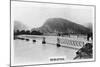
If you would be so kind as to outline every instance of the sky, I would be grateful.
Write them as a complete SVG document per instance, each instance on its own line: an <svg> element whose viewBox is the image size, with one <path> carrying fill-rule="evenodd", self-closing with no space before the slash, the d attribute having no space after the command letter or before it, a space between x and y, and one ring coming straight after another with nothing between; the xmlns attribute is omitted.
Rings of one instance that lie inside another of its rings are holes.
<svg viewBox="0 0 100 67"><path fill-rule="evenodd" d="M94 17L94 8L89 6L85 6L73 5L67 5L55 4L39 3L30 2L26 2L12 1L11 4L11 20L12 22L17 21L19 21L24 24L28 26L30 29L33 28L41 27L46 21L48 18L63 18L74 22L79 24L84 25L88 23L93 23Z"/></svg>

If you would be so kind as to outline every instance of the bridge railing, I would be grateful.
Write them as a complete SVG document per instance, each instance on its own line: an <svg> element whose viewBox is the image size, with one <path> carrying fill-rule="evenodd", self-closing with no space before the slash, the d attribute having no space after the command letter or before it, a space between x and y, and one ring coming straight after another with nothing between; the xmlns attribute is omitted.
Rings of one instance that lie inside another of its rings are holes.
<svg viewBox="0 0 100 67"><path fill-rule="evenodd" d="M89 42L90 41L85 40L87 39L77 38L71 38L59 37L60 45L62 46L75 48L79 49L85 45L85 44Z"/></svg>

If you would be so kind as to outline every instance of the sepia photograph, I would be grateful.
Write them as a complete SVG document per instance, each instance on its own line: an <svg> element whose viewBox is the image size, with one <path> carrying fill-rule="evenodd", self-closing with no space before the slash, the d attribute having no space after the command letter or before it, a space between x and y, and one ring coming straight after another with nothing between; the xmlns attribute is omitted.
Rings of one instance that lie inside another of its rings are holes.
<svg viewBox="0 0 100 67"><path fill-rule="evenodd" d="M96 47L95 40L95 6L87 5L68 4L52 3L28 1L12 0L11 1L11 42L11 62L11 66L16 66L35 65L50 64L69 63L77 62L94 61L95 59L95 45Z"/></svg>

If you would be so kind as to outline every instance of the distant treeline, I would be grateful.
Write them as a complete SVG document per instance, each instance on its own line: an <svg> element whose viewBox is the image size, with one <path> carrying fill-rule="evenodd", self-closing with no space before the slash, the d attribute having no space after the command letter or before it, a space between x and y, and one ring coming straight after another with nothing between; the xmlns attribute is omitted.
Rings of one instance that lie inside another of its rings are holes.
<svg viewBox="0 0 100 67"><path fill-rule="evenodd" d="M42 35L44 34L39 31L33 30L34 31L26 30L20 30L22 31L16 30L18 31L14 31L14 35L25 35L23 34L28 35Z"/></svg>
<svg viewBox="0 0 100 67"><path fill-rule="evenodd" d="M15 32L14 30L14 35L46 35L45 33L41 32L38 30L16 30ZM53 33L56 37L57 36L70 35L87 35L92 36L94 34L92 32L88 33L82 33L84 32L78 33L73 32L75 33L66 33L68 32L64 33L60 33L60 32L55 34L53 31L52 33L47 34L49 35L52 34L53 36Z"/></svg>
<svg viewBox="0 0 100 67"><path fill-rule="evenodd" d="M57 34L58 36L63 35L86 35L91 34L92 36L92 32L87 33L89 32L84 33L84 32L79 33L75 32L74 33L70 33L64 32L66 33L59 33Z"/></svg>

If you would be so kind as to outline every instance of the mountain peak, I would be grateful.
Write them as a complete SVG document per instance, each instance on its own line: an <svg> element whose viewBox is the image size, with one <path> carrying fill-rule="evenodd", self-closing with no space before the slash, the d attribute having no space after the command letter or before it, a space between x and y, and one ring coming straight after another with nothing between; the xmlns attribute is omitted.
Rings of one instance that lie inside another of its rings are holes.
<svg viewBox="0 0 100 67"><path fill-rule="evenodd" d="M27 30L28 29L26 25L22 24L20 21L16 21L15 19L14 24L14 31L19 30Z"/></svg>
<svg viewBox="0 0 100 67"><path fill-rule="evenodd" d="M79 24L77 24L73 22L66 19L60 18L49 18L49 20L48 18L42 27L40 27L40 31L42 31L44 33L48 33L53 32L53 34L56 30L58 32L69 33L79 33L77 34L82 33L87 33L91 31L87 28Z"/></svg>

